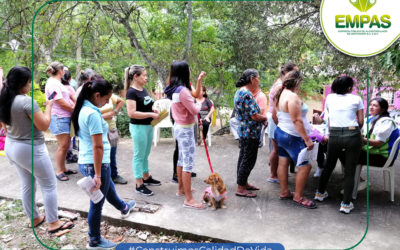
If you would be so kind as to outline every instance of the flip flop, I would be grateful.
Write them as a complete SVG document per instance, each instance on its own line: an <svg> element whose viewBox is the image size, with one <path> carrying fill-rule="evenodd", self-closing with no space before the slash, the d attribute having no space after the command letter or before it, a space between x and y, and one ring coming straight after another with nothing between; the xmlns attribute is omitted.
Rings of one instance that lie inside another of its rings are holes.
<svg viewBox="0 0 400 250"><path fill-rule="evenodd" d="M69 179L70 178L63 173L62 173L58 175L56 175L56 178L61 181L68 181Z"/></svg>
<svg viewBox="0 0 400 250"><path fill-rule="evenodd" d="M253 185L249 184L247 184L246 189L247 190L256 191L261 189Z"/></svg>
<svg viewBox="0 0 400 250"><path fill-rule="evenodd" d="M189 208L193 209L202 210L206 209L206 206L205 205L200 203L200 206L199 207L195 205L192 205L186 204L184 202L183 207L185 208Z"/></svg>
<svg viewBox="0 0 400 250"><path fill-rule="evenodd" d="M63 173L66 175L77 174L78 172L79 171L69 169Z"/></svg>
<svg viewBox="0 0 400 250"><path fill-rule="evenodd" d="M35 225L34 224L34 228L35 228L41 225L45 222L46 218L45 214L44 216L43 214L43 219L40 221ZM32 228L32 226L29 222L29 226L27 227Z"/></svg>
<svg viewBox="0 0 400 250"><path fill-rule="evenodd" d="M293 197L294 193L292 192L290 192L290 195L286 196L280 196L280 200L293 200Z"/></svg>
<svg viewBox="0 0 400 250"><path fill-rule="evenodd" d="M176 196L179 197L185 196L184 192L183 194L179 194L177 191ZM192 193L196 191L197 190L193 188L191 189Z"/></svg>
<svg viewBox="0 0 400 250"><path fill-rule="evenodd" d="M252 192L249 191L245 193L240 193L236 192L235 195L240 197L253 198L254 198L258 195Z"/></svg>
<svg viewBox="0 0 400 250"><path fill-rule="evenodd" d="M74 223L73 223L70 221L65 221L62 225L55 229L51 230L47 230L48 233L53 234L61 230L70 229L74 227ZM72 223L68 225L67 225L68 223Z"/></svg>
<svg viewBox="0 0 400 250"><path fill-rule="evenodd" d="M267 177L267 181L271 183L275 183L279 184L280 183L278 178L273 178L269 177L268 179Z"/></svg>
<svg viewBox="0 0 400 250"><path fill-rule="evenodd" d="M302 197L297 201L293 199L293 201L295 204L309 209L313 209L317 208L316 204L313 201L305 199L306 198Z"/></svg>

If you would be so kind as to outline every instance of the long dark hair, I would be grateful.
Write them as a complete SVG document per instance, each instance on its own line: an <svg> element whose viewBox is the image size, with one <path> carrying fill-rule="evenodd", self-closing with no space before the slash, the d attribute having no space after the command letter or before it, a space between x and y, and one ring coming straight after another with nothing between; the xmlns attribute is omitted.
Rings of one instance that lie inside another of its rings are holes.
<svg viewBox="0 0 400 250"><path fill-rule="evenodd" d="M104 96L109 94L112 90L112 84L107 81L103 79L99 78L95 79L97 80L90 81L84 84L80 93L77 99L77 101L71 118L75 131L75 133L78 133L79 129L79 124L78 122L79 114L82 108L84 101L86 100L90 101L90 100L94 94L98 92L100 96Z"/></svg>
<svg viewBox="0 0 400 250"><path fill-rule="evenodd" d="M202 86L202 90L204 91L203 97L206 98L208 98L207 91L206 93L206 88L203 84Z"/></svg>
<svg viewBox="0 0 400 250"><path fill-rule="evenodd" d="M3 87L1 91L0 98L0 121L6 123L7 125L11 125L11 107L15 97L19 94L21 89L26 86L28 82L32 80L32 74L30 68L20 66L16 66L11 69L8 73Z"/></svg>
<svg viewBox="0 0 400 250"><path fill-rule="evenodd" d="M303 80L303 76L302 75L299 71L295 70L289 72L284 76L283 80L282 85L277 91L274 97L274 102L276 106L279 104L279 100L282 93L284 89L293 90L297 87L298 87L302 80Z"/></svg>
<svg viewBox="0 0 400 250"><path fill-rule="evenodd" d="M61 83L64 85L69 85L69 81L71 80L71 75L70 71L66 70L64 70L64 75L61 79Z"/></svg>
<svg viewBox="0 0 400 250"><path fill-rule="evenodd" d="M378 120L379 120L384 117L390 117L388 110L389 106L387 100L381 97L376 97L369 102L372 103L372 101L377 101L382 111L378 116L377 118L372 120L370 131L369 129L368 136L370 136L371 135Z"/></svg>
<svg viewBox="0 0 400 250"><path fill-rule="evenodd" d="M178 61L175 61L171 64L169 78L168 76L168 81L170 86L184 86L188 88L189 90L191 89L190 84L190 69L189 65L186 61L182 60Z"/></svg>
<svg viewBox="0 0 400 250"><path fill-rule="evenodd" d="M242 74L238 81L236 82L235 86L238 88L245 86L251 82L251 77L253 77L255 78L259 76L259 74L257 70L252 68L248 69L246 69Z"/></svg>

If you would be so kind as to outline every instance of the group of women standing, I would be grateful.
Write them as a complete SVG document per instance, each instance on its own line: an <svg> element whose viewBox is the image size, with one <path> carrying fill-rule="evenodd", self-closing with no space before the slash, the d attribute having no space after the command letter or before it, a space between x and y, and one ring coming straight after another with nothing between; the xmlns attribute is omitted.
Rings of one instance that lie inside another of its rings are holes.
<svg viewBox="0 0 400 250"><path fill-rule="evenodd" d="M272 143L270 158L271 173L268 182L279 183L281 188L280 199L285 200L293 200L297 205L308 208L316 208L316 203L304 197L303 193L311 167L310 161L298 162L298 155L302 149L313 150L314 144L310 137L310 124L306 117L309 108L298 95L303 77L296 65L290 62L282 67L279 78L272 87L270 93L270 103L266 119L263 115L254 95L254 89L259 83L259 73L253 69L246 69L235 86L241 87L235 94L234 105L236 116L240 123L239 130L240 150L237 171L237 186L236 195L250 198L257 197L252 191L259 189L246 181L257 159L257 142L261 137L262 124L267 120L269 137ZM343 197L339 211L348 214L355 207L351 201L353 189L357 189L354 185L355 176L356 164L366 164L367 149L365 145L370 136L370 164L376 166L383 166L392 150L392 146L399 135L399 131L394 120L389 117L387 101L379 96L371 101L369 109L371 116L365 121L371 124L370 130L366 131L364 123L364 106L360 97L352 94L354 81L350 76L340 76L335 79L332 85L332 94L327 96L324 113L328 120L329 133L328 134L327 156L314 200L322 201L328 197L326 190L331 174L335 167L339 156L344 166L344 188ZM295 191L291 192L288 187L288 167L293 163L297 168ZM361 130L364 124L363 137Z"/></svg>
<svg viewBox="0 0 400 250"><path fill-rule="evenodd" d="M136 201L122 201L116 192L113 180L119 177L116 167L116 136L111 134L116 130L115 117L124 104L122 99L112 95L112 85L93 70L85 70L81 76L81 84L76 98L71 90L61 83L70 79L61 63L54 62L46 69L50 77L46 84L47 108L43 114L36 102L26 95L31 87L31 70L25 67L14 67L8 73L0 95L0 122L8 131L5 150L7 157L16 168L22 184L22 198L25 214L32 219L32 226L36 227L46 220L49 224L48 231L52 233L75 226L72 222L62 222L57 219L57 178L64 181L69 179L67 175L77 173L65 167L65 157L70 144L71 121L80 141L78 167L83 176L92 176L96 190L100 189L105 197L98 203L91 202L88 216L89 230L89 248L110 248L116 244L103 238L100 233L101 212L105 199L121 212L121 217L127 218ZM266 115L266 96L260 93L260 75L256 69L246 69L236 84L237 90L234 99L236 117L240 123L238 132L240 149L237 167L237 183L236 196L254 198L259 188L249 183L248 178L255 164L263 129L267 125L273 148L270 158L271 169L270 182L279 183L281 188L280 198L293 200L296 204L308 208L316 208L316 203L302 196L311 167L311 162L297 162L299 152L306 147L309 151L315 146L308 135L310 125L306 118L308 108L298 95L303 77L295 64L290 63L282 67L280 76L272 88L269 109ZM365 130L363 104L360 97L351 94L355 80L347 76L340 76L333 81L332 88L333 93L327 96L324 113L328 115L329 133L327 157L314 200L323 201L329 196L326 190L330 176L340 155L344 151L343 161L345 174L343 200L340 207L340 212L349 213L354 207L351 197L354 186L356 164L365 164L366 154L366 136L371 139L369 143L370 161L372 165L383 166L387 159L399 134L396 124L389 116L387 101L379 97L372 100L369 108L371 116L365 122L370 124L370 131ZM191 180L195 159L194 117L200 112L204 103L201 82L206 74L202 71L197 80L196 90L190 83L190 67L186 61L176 61L172 63L165 93L172 102L171 110L174 121L174 135L178 146L177 169L178 189L176 195L185 197L183 207L203 210L206 206L195 200L192 194ZM152 109L154 101L145 88L148 74L143 66L133 65L125 69L125 80L126 100L133 146L132 168L136 182L136 192L146 196L154 194L147 186L162 185L150 175L148 159L151 147L153 132L151 121L159 118L158 112ZM54 174L42 131L49 129L57 137L58 147L56 154L57 170ZM40 215L32 198L31 174L42 189L46 214ZM288 189L288 167L291 162L298 166L295 193ZM212 105L208 104L207 109L203 109L203 121L209 123ZM34 124L33 140L36 149L32 152L31 120ZM33 152L35 169L32 173L32 157L19 157L22 153L30 156ZM360 131L364 124L363 138ZM119 179L120 183L127 181Z"/></svg>

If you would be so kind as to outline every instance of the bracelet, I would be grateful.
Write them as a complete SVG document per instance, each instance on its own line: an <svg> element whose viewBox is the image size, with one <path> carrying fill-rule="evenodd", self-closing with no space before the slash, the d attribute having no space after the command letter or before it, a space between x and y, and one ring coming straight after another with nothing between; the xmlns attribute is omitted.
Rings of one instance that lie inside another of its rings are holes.
<svg viewBox="0 0 400 250"><path fill-rule="evenodd" d="M119 112L120 111L116 109L112 110L116 113L114 114L118 114Z"/></svg>
<svg viewBox="0 0 400 250"><path fill-rule="evenodd" d="M95 174L95 178L101 178L101 176L96 176Z"/></svg>

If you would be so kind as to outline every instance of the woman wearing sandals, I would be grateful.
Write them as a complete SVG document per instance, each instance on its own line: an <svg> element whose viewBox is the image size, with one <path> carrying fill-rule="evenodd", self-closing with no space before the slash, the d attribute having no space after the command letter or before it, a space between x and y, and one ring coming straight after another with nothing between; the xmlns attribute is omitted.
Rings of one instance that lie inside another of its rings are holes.
<svg viewBox="0 0 400 250"><path fill-rule="evenodd" d="M200 103L195 104L194 99L190 92L190 69L189 64L185 61L176 61L172 63L168 80L169 84L164 91L172 101L171 109L173 117L175 121L174 128L174 136L178 143L179 153L177 166L178 188L177 196L185 196L183 206L187 208L202 209L206 209L205 205L197 201L193 198L191 184L191 175L194 166L195 148L194 128L195 122L195 117L199 112L201 107ZM205 72L201 72L198 78L198 82L202 81L206 74Z"/></svg>
<svg viewBox="0 0 400 250"><path fill-rule="evenodd" d="M32 107L32 98L26 95L31 90L31 81L32 75L30 69L18 66L11 69L6 78L6 82L1 92L0 99L0 120L3 126L7 128L7 135L5 147L5 153L11 164L15 166L22 185L22 201L25 213L30 219L33 217L32 227L37 227L46 220L49 224L47 228L49 233L54 233L60 230L69 229L75 225L71 222L63 222L58 219L57 184L52 164L47 149L42 131L46 131L49 127L51 116L50 112L53 105L53 100L47 102L44 115L34 99ZM45 210L45 215L39 215L35 200L36 182L37 181L42 191ZM32 110L34 114L34 127L32 132ZM33 176L34 186L32 186L32 174ZM32 164L34 164L34 171L32 172ZM32 143L35 149L32 152ZM32 162L32 153L34 162Z"/></svg>
<svg viewBox="0 0 400 250"><path fill-rule="evenodd" d="M52 134L56 137L58 145L56 156L57 169L56 176L59 181L68 181L69 179L67 175L77 173L77 171L67 169L65 162L71 139L70 134L70 127L71 115L74 108L74 105L70 98L68 89L61 83L61 79L64 75L64 65L58 62L52 62L47 68L46 73L50 76L46 83L45 90L47 100L55 91L56 95L54 97L55 102L51 110L51 122L49 128Z"/></svg>
<svg viewBox="0 0 400 250"><path fill-rule="evenodd" d="M273 113L273 117L277 126L274 136L278 146L279 163L278 166L278 177L281 189L280 196L281 199L292 199L298 205L308 208L316 208L315 202L303 198L303 193L309 173L311 169L311 163L307 161L297 164L298 153L305 148L312 150L314 146L308 135L309 125L306 116L308 109L307 105L299 98L298 93L303 77L299 71L293 70L285 75L282 83L282 87L277 91L274 98L275 108ZM296 179L296 188L293 194L288 188L288 169L291 159L298 168Z"/></svg>
<svg viewBox="0 0 400 250"><path fill-rule="evenodd" d="M250 192L253 190L259 190L259 188L248 183L248 178L256 163L262 127L267 124L266 120L267 120L266 116L261 114L261 111L252 93L257 94L257 89L259 89L260 80L258 71L254 69L246 69L236 84L236 87L240 88L236 93L234 99L234 106L236 113L236 117L240 123L238 131L240 152L237 167L237 185L236 195L242 197L253 198L257 196L256 193Z"/></svg>
<svg viewBox="0 0 400 250"><path fill-rule="evenodd" d="M136 193L148 196L153 195L153 192L145 186L157 186L161 185L160 181L153 179L149 172L148 159L150 153L153 136L153 128L151 124L151 120L159 118L159 114L152 109L154 102L153 98L148 93L144 87L147 81L147 72L143 66L135 65L125 68L125 85L127 110L130 121L129 129L132 137L134 155L132 161L132 165L134 176L136 180Z"/></svg>
<svg viewBox="0 0 400 250"><path fill-rule="evenodd" d="M93 191L100 189L104 195L103 199L96 204L90 201L90 207L88 215L89 233L89 243L87 248L92 249L111 248L116 246L116 244L102 237L100 232L101 216L103 205L106 199L112 205L121 212L121 217L125 218L129 216L130 212L135 205L135 201L125 202L121 200L116 192L114 184L111 178L110 157L111 146L108 140L108 125L101 115L100 108L110 101L112 93L112 85L101 77L84 84L78 98L72 117L73 125L80 141L80 145L78 165L82 175L92 177L95 184Z"/></svg>
<svg viewBox="0 0 400 250"><path fill-rule="evenodd" d="M267 131L269 139L270 151L269 159L270 165L270 177L266 181L273 183L279 183L279 180L277 176L278 163L279 159L278 154L278 146L276 141L274 137L275 130L277 126L272 118L272 114L275 107L273 100L276 92L282 85L282 81L285 75L289 72L293 70L299 70L296 64L289 62L282 66L280 70L279 78L274 83L270 90L269 97L269 103L267 115L268 123Z"/></svg>

